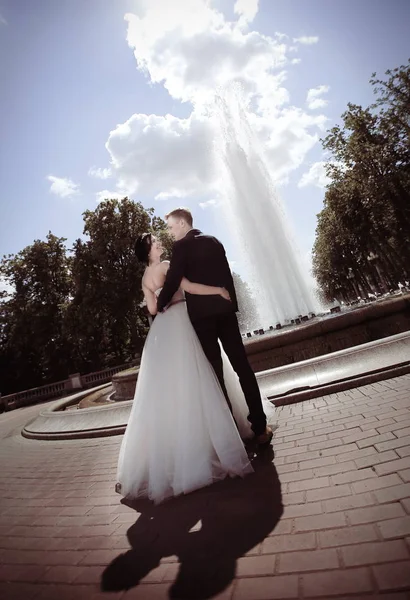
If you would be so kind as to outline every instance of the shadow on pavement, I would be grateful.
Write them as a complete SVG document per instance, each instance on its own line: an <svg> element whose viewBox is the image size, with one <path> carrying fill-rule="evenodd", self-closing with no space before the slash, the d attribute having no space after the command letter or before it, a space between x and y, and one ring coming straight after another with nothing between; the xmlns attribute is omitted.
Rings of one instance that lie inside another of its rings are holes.
<svg viewBox="0 0 410 600"><path fill-rule="evenodd" d="M105 591L115 591L128 589L138 585L141 579L158 566L162 558L177 555L179 560L179 572L169 591L170 599L207 599L223 591L235 577L237 559L243 556L271 533L279 521L283 511L280 482L273 461L274 454L271 448L253 458L255 473L243 479L228 479L188 495L179 497L157 506L147 501L123 502L141 513L135 524L131 526L127 533L131 549L113 560L103 573L101 587Z"/></svg>

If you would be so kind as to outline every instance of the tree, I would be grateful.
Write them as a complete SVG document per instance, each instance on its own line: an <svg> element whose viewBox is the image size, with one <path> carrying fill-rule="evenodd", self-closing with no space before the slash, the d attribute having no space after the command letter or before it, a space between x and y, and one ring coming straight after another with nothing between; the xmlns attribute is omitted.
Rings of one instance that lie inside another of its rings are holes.
<svg viewBox="0 0 410 600"><path fill-rule="evenodd" d="M374 74L371 82L378 97L374 106L364 109L359 105L349 104L347 110L342 116L343 126L333 127L323 141L324 148L331 154L332 160L327 167L331 181L325 195L324 207L319 216L313 255L314 273L327 298L338 297L346 299L376 291L383 291L410 277L410 160L409 130L410 64L388 72L388 81L377 80Z"/></svg>
<svg viewBox="0 0 410 600"><path fill-rule="evenodd" d="M64 238L58 238L50 232L45 241L37 240L17 254L4 257L0 265L0 272L5 279L15 289L10 298L4 298L0 305L0 323L1 339L0 362L2 393L6 393L16 388L23 389L40 385L44 382L67 377L70 366L70 345L63 333L64 307L70 296L71 289L70 260L67 255Z"/></svg>
<svg viewBox="0 0 410 600"><path fill-rule="evenodd" d="M144 312L140 305L143 299L141 280L145 266L138 263L134 253L135 242L138 236L147 231L154 231L162 239L165 246L169 248L169 238L165 231L165 223L157 217L153 216L153 209L146 209L140 204L125 198L121 200L107 200L99 204L95 211L85 211L84 216L84 234L89 238L85 241L78 239L74 246L73 267L74 297L68 311L68 334L77 349L77 358L83 369L97 369L127 361L133 358L136 352L141 351L147 331L148 323Z"/></svg>
<svg viewBox="0 0 410 600"><path fill-rule="evenodd" d="M250 288L248 284L243 280L239 274L233 272L233 279L238 301L238 305L239 309L238 318L239 327L242 333L249 331L256 327L259 321L258 313L255 301Z"/></svg>

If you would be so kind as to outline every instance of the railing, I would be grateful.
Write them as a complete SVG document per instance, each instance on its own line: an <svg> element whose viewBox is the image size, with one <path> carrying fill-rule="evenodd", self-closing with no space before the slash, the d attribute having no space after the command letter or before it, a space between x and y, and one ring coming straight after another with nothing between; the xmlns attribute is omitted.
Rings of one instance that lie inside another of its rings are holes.
<svg viewBox="0 0 410 600"><path fill-rule="evenodd" d="M0 396L0 412L7 411L44 401L66 396L71 393L106 383L110 382L113 375L121 371L136 365L139 361L136 359L131 362L84 375L76 374L70 375L68 379L63 381L53 383L12 394L5 396Z"/></svg>
<svg viewBox="0 0 410 600"><path fill-rule="evenodd" d="M111 381L112 376L121 371L136 365L139 361L135 360L132 362L107 369L87 374L88 375L81 376L82 387L85 388L92 387L95 385L102 384Z"/></svg>

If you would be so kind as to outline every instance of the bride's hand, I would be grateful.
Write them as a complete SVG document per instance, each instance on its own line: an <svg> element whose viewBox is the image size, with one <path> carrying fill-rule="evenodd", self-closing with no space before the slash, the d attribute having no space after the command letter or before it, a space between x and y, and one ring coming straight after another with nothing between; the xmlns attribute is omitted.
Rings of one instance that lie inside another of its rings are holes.
<svg viewBox="0 0 410 600"><path fill-rule="evenodd" d="M230 301L231 301L231 298L229 293L227 289L223 287L220 290L220 294L225 300Z"/></svg>

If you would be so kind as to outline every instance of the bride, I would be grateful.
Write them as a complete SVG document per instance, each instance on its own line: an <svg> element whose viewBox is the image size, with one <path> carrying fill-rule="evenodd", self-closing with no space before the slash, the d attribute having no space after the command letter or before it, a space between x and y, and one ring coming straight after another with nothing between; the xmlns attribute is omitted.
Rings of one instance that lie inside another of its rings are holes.
<svg viewBox="0 0 410 600"><path fill-rule="evenodd" d="M253 471L241 438L252 437L252 431L246 417L248 410L236 376L228 361L224 359L224 373L236 424L213 370L204 353L188 316L184 299L184 291L196 295L220 295L229 303L229 294L226 289L193 283L184 278L178 291L165 312L157 314L156 299L164 283L169 263L161 260L163 249L159 241L151 233L139 237L135 247L138 260L148 264L142 279L142 287L149 312L156 315L145 342L134 399L127 428L120 448L116 489L124 496L133 498L146 497L158 503L169 497L188 493L229 476L245 476Z"/></svg>

